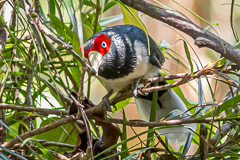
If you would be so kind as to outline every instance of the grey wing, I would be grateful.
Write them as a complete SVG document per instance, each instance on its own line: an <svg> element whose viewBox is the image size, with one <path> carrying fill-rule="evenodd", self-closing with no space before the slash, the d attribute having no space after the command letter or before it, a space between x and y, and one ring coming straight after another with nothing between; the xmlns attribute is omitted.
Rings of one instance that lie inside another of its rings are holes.
<svg viewBox="0 0 240 160"><path fill-rule="evenodd" d="M146 45L146 48L150 43L150 55L149 62L153 65L159 68L161 68L162 64L164 63L165 59L162 52L161 52L159 48L152 38L148 35L148 40L147 38L147 34L141 29L135 26L131 25L125 25L126 27L125 31L123 31L132 37L136 37L132 39L135 39L140 40L142 43Z"/></svg>
<svg viewBox="0 0 240 160"><path fill-rule="evenodd" d="M150 57L149 62L155 66L159 68L161 68L162 64L164 63L165 59L162 52L161 51L157 45L151 37L149 35L150 48L151 54L150 52Z"/></svg>

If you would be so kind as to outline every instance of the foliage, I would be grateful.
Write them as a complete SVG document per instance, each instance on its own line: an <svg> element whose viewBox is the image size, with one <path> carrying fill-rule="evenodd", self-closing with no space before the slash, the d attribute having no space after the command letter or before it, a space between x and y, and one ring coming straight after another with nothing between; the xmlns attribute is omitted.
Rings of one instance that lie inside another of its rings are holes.
<svg viewBox="0 0 240 160"><path fill-rule="evenodd" d="M95 78L90 78L84 74L83 68L84 64L77 57L84 59L83 52L78 49L89 37L112 23L123 19L123 23L136 25L141 28L147 33L147 29L139 16L137 11L125 5L119 0L89 0L79 1L69 0L59 1L53 0L43 1L35 0L31 1L17 0L12 3L1 5L2 11L12 9L12 21L10 25L6 23L6 17L2 14L0 18L2 24L0 29L5 30L9 35L5 42L0 44L5 49L0 52L0 97L1 125L4 129L0 130L1 149L0 158L8 159L6 156L17 159L27 159L31 158L46 159L67 158L67 153L75 154L74 147L81 148L84 143L89 145L88 141L78 134L85 133L86 123L84 127L82 117L77 121L67 119L65 123L40 133L39 131L45 129L55 121L56 125L60 120L69 116L67 114L73 102L71 93L80 93L82 88L81 81L87 89L85 94L89 98L94 93L90 91ZM180 127L171 125L156 127L150 127L145 131L138 133L131 127L135 135L131 137L127 136L128 120L123 109L130 103L130 98L117 104L117 112L123 112L123 125L119 126L111 121L111 114L109 120L116 128L121 130L122 139L102 152L94 155L96 159L100 157L107 159L112 156L105 153L117 147L117 154L126 159L138 159L149 156L154 159L166 156L173 158L184 159L199 158L204 154L211 159L239 159L239 104L240 98L238 94L239 86L239 73L231 68L232 63L223 58L206 66L202 66L198 71L210 76L205 76L208 82L210 78L226 83L229 87L226 97L218 102L214 97L216 90L209 84L209 88L203 88L200 79L194 78L194 62L191 57L194 52L189 42L184 37L183 44L186 55L186 60L181 60L178 55L167 42L163 41L158 45L166 57L166 64L170 60L189 71L190 76L198 81L199 102L195 103L185 98L179 86L175 86L174 90L185 103L193 115L190 119L198 123L198 127L192 141L190 135L185 146L181 146L176 152L162 134L160 137L156 132L160 128ZM90 129L94 140L101 139L103 135L105 125L99 125L93 115L87 115ZM211 90L213 102L204 103L202 91ZM196 145L199 149L192 155L186 154L191 144ZM117 6L121 8L122 14L106 16ZM210 149L205 153L201 153L202 137ZM203 136L200 130L200 124L206 128L207 136ZM162 76L175 73L163 68ZM176 117L177 111L165 116L171 119ZM9 146L7 144L15 139L19 143ZM167 79L167 83L174 84L178 80ZM208 22L193 12L185 8L201 20ZM53 111L48 113L38 108L47 108ZM91 155L88 147L85 151L86 157ZM130 142L138 138L138 143L134 145ZM237 33L233 30L233 36L238 40ZM170 7L157 2L165 8L170 9ZM25 137L23 135L30 132L34 133ZM149 135L144 140L140 135ZM156 97L153 105L157 102ZM214 27L208 23L210 28ZM85 75L85 79L81 78Z"/></svg>

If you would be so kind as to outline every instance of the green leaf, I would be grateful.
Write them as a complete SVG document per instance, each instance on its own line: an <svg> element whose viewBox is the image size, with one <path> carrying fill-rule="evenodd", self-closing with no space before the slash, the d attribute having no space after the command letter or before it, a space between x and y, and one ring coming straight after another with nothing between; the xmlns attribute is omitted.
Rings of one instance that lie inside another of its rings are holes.
<svg viewBox="0 0 240 160"><path fill-rule="evenodd" d="M12 138L15 138L16 137L22 141L24 141L15 133L17 132L15 132L10 128L12 127L8 127L5 123L4 124L2 120L0 120L0 124L1 124L9 131L14 134L15 137ZM26 145L32 152L32 153L38 157L39 159L40 157L39 156L30 146ZM15 123L18 125L19 127L19 123ZM17 128L14 129L18 130L18 126ZM2 147L0 144L0 149ZM6 149L4 147L1 149ZM9 136L9 135L10 134L6 135Z"/></svg>
<svg viewBox="0 0 240 160"><path fill-rule="evenodd" d="M190 54L186 41L183 40L184 44L184 47L186 55L190 65L191 69L191 77L193 74L193 65Z"/></svg>
<svg viewBox="0 0 240 160"><path fill-rule="evenodd" d="M37 139L43 139L45 140L59 142L71 144L75 145L77 140L78 135L77 134L74 130L73 132L73 125L69 123L70 124L65 124L60 127L54 129L49 131L35 136L34 138ZM42 121L42 122L40 126L41 127L45 126L50 123L59 119L58 117L52 117Z"/></svg>
<svg viewBox="0 0 240 160"><path fill-rule="evenodd" d="M65 37L66 37L66 41L71 41L73 36L73 33L71 29L62 22L59 18L52 14L48 14L48 16L50 19L50 24L56 31L60 36Z"/></svg>
<svg viewBox="0 0 240 160"><path fill-rule="evenodd" d="M55 159L51 153L45 148L37 141L34 141L34 142L37 146L42 152L47 159L50 160L55 160Z"/></svg>
<svg viewBox="0 0 240 160"><path fill-rule="evenodd" d="M120 7L122 11L124 17L123 20L123 24L129 24L134 25L140 28L145 31L146 30L145 27L138 16L138 11L134 9L120 3L121 4Z"/></svg>
<svg viewBox="0 0 240 160"><path fill-rule="evenodd" d="M85 40L86 40L90 38L93 34L93 30L91 29L92 28L87 25L83 23L84 39Z"/></svg>
<svg viewBox="0 0 240 160"><path fill-rule="evenodd" d="M216 114L218 115L223 111L234 108L238 107L237 106L236 104L240 102L240 95L235 97L234 97L231 99L226 101L221 105L218 107Z"/></svg>
<svg viewBox="0 0 240 160"><path fill-rule="evenodd" d="M134 157L143 152L147 150L152 149L147 147L145 148L144 148L138 151L133 154L132 154L127 157L123 159L125 160L130 160L134 159Z"/></svg>
<svg viewBox="0 0 240 160"><path fill-rule="evenodd" d="M14 46L14 44L6 44L4 49L5 51L13 48Z"/></svg>
<svg viewBox="0 0 240 160"><path fill-rule="evenodd" d="M6 149L8 148L2 147L0 144L0 147L3 151L8 152L8 153L13 155L21 159L26 160L27 160L27 159L16 153L11 151L12 150ZM6 156L2 153L0 151L0 159L3 160L12 160Z"/></svg>
<svg viewBox="0 0 240 160"><path fill-rule="evenodd" d="M228 63L228 60L224 58L223 58L219 61L218 62L217 67L221 67L225 65L226 63L227 61Z"/></svg>
<svg viewBox="0 0 240 160"><path fill-rule="evenodd" d="M67 11L69 17L72 25L73 25L74 31L76 29L76 25L77 26L75 17L71 2L71 0L64 0L63 2ZM87 1L82 1L85 2Z"/></svg>
<svg viewBox="0 0 240 160"><path fill-rule="evenodd" d="M123 124L122 128L124 128L122 130L122 134L121 141L123 141L127 139L127 135L126 120L127 122L124 109L122 110L123 112ZM122 159L123 159L129 155L127 144L128 143L123 143L121 149L121 154L120 152L121 158Z"/></svg>
<svg viewBox="0 0 240 160"><path fill-rule="evenodd" d="M28 138L24 140L23 144L24 144L29 141L31 141L35 143L37 147L41 150L45 157L46 158L48 159L46 160L54 160L55 159L52 154L47 150L49 149L47 149L41 145L38 141L32 138Z"/></svg>
<svg viewBox="0 0 240 160"><path fill-rule="evenodd" d="M105 12L110 9L118 3L116 1L112 1L110 2L105 5L104 12Z"/></svg>
<svg viewBox="0 0 240 160"><path fill-rule="evenodd" d="M129 138L125 140L119 142L119 143L112 146L100 153L94 156L94 158L98 157L103 154L113 149L114 148L116 148L124 143L126 143L136 138L138 138L142 135L147 134L147 133L156 131L161 129L175 127L177 126L172 126L168 127L162 126L164 127L156 127L152 129L148 130L144 130L144 131Z"/></svg>
<svg viewBox="0 0 240 160"><path fill-rule="evenodd" d="M131 99L132 98L127 98L126 100L122 101L121 101L115 105L117 109L118 110L113 110L113 114L114 114L119 111L125 108L129 103Z"/></svg>
<svg viewBox="0 0 240 160"><path fill-rule="evenodd" d="M101 8L101 14L104 12L106 3L106 0L102 0L101 3L102 1Z"/></svg>
<svg viewBox="0 0 240 160"><path fill-rule="evenodd" d="M149 121L151 122L156 121L156 113L157 107L158 95L158 91L154 91L153 94L153 96L151 106L150 117ZM153 143L153 136L154 136L153 132L149 132L147 136L147 147L149 147L151 143L152 141ZM155 86L159 85L158 84L158 82L155 82ZM152 127L149 127L149 129L152 129Z"/></svg>
<svg viewBox="0 0 240 160"><path fill-rule="evenodd" d="M75 32L74 31L73 36L72 42L73 50L76 52L81 56L82 56L79 48L80 46L79 40L77 36L77 33Z"/></svg>
<svg viewBox="0 0 240 160"><path fill-rule="evenodd" d="M216 110L215 116L219 116L224 110L227 114L229 112L226 110L231 110L231 109L239 107L237 105L238 102L239 104L240 100L240 95L239 95L235 97L234 97L229 100L225 101L222 105L218 106L217 110ZM209 113L205 116L200 117L199 119L202 119L207 117L211 117L213 114L214 111L215 113L215 110ZM227 115L228 119L229 118L233 116L234 117L238 116L235 114L231 114L233 115Z"/></svg>
<svg viewBox="0 0 240 160"><path fill-rule="evenodd" d="M55 15L56 13L55 5L55 1L53 0L49 0L49 6L50 14Z"/></svg>
<svg viewBox="0 0 240 160"><path fill-rule="evenodd" d="M75 62L77 63L76 67L71 67L70 69L73 77L78 85L79 85L79 81L81 73L80 67L82 67L82 64L78 61ZM82 55L79 48L80 46L79 40L76 33L74 33L72 41L73 49L76 53L77 52L82 58Z"/></svg>

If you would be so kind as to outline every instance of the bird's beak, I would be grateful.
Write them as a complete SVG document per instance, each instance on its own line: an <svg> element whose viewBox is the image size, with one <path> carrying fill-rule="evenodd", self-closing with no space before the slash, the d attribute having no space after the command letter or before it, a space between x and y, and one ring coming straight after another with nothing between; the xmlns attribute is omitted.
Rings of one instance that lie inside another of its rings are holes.
<svg viewBox="0 0 240 160"><path fill-rule="evenodd" d="M98 75L98 71L99 67L102 62L102 54L96 51L91 51L90 53L89 51L88 58L92 67L96 72L96 75Z"/></svg>

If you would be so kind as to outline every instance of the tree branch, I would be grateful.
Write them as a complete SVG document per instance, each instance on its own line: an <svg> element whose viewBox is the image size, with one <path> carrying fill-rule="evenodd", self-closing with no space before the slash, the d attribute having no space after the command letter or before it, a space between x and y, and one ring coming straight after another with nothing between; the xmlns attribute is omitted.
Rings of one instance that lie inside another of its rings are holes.
<svg viewBox="0 0 240 160"><path fill-rule="evenodd" d="M58 152L48 149L47 149L50 153L51 151L51 153L56 159L65 160L70 160L65 156L63 155L58 153ZM15 145L14 146L12 149L13 150L22 149L26 149L27 147L27 146L20 143L19 143ZM35 146L31 146L31 150L32 149L38 152L38 153L42 153L42 152L39 147ZM24 156L27 158L29 157L26 157L27 155Z"/></svg>
<svg viewBox="0 0 240 160"><path fill-rule="evenodd" d="M138 127L154 127L167 126L180 125L194 123L208 123L214 121L212 122L229 121L240 120L240 118L217 118L213 119L213 117L207 117L209 118L199 119L189 118L185 119L173 120L169 120L157 122L147 122L140 120L133 120L127 121L125 122L127 126ZM89 116L89 117L94 119L97 121L104 123L110 123L123 124L123 120L121 119L110 119L108 118L104 119L100 118L97 116Z"/></svg>
<svg viewBox="0 0 240 160"><path fill-rule="evenodd" d="M126 121L126 125L136 127L157 127L162 126L179 125L191 123L205 123L212 122L227 121L240 120L240 118L217 118L209 117L207 118L201 119L197 119L191 118L179 120L170 120L158 122L147 122L139 120L134 120ZM42 114L48 114L63 115L67 115L68 111L57 110L45 109L29 107L25 107L14 105L4 104L0 104L0 109L11 109L20 111L37 112L41 113ZM100 113L95 111L97 109L94 109L94 111L90 109L86 109L86 113L89 117L90 118L103 123L112 123L123 124L123 123L122 119L110 119L108 118L104 119L103 118L92 114L96 113ZM28 135L33 133L34 131L34 135L39 134L40 130L41 132L42 133L47 131L49 131L44 129L45 127L48 129L45 125L44 127L30 131L32 133L25 133L28 134ZM70 117L67 117L62 119L66 119L66 123L68 123L72 121L74 121L74 119ZM98 108L98 112L102 110L101 105L100 105L91 108ZM53 122L58 124L56 125L62 125L58 123L64 123L62 122L57 122L61 120ZM22 137L26 137L23 134ZM48 130L55 129L53 128L52 128ZM52 124L52 126L54 125L56 124Z"/></svg>
<svg viewBox="0 0 240 160"><path fill-rule="evenodd" d="M195 44L199 47L206 47L211 49L221 54L221 56L226 58L230 60L240 66L240 51L237 47L233 46L227 42L210 32L194 23L188 19L184 17L173 11L168 10L154 5L144 0L119 0L123 3L129 6L150 16L151 17L161 21L185 33L190 36L195 40Z"/></svg>
<svg viewBox="0 0 240 160"><path fill-rule="evenodd" d="M15 137L15 138L9 141L4 143L2 146L6 148L10 148L14 146L14 145L22 140L23 140L32 136L40 134L56 128L64 124L71 123L69 122L74 122L75 120L75 119L71 117L66 117L68 118L63 118L56 121L45 126L41 127L37 129L31 130L20 135L18 136L20 137Z"/></svg>
<svg viewBox="0 0 240 160"><path fill-rule="evenodd" d="M68 111L67 110L51 109L47 109L37 108L29 106L26 107L18 105L14 105L8 104L0 103L0 109L10 109L20 111L25 111L34 113L38 113L42 115L48 115L52 114L60 116L67 115L68 115Z"/></svg>
<svg viewBox="0 0 240 160"><path fill-rule="evenodd" d="M226 80L226 83L232 86L237 88L240 92L240 87L234 82L225 77L223 73L222 72L230 73L229 72L229 70L231 70L234 68L231 66L227 67L225 70L221 71L221 68L215 68L215 67L217 63L214 63L206 66L202 69L193 73L192 77L191 74L192 73L181 73L173 75L168 76L156 77L148 79L146 82L150 82L142 88L141 87L140 92L147 93L155 91L163 90L179 86L183 84L187 83L192 80L198 78L205 76L210 75L214 73L222 77ZM159 86L151 86L150 83L157 82L165 81L166 80L178 79L181 78L181 80L177 81L172 84L168 84Z"/></svg>
<svg viewBox="0 0 240 160"><path fill-rule="evenodd" d="M50 146L62 147L65 148L74 149L75 145L72 145L67 143L63 143L52 141L40 140L36 140L41 143L41 145L45 147ZM20 148L24 148L28 146L21 144L23 143L18 143L16 144L11 148L14 150L16 150Z"/></svg>
<svg viewBox="0 0 240 160"><path fill-rule="evenodd" d="M175 87L186 83L190 81L191 80L204 76L213 74L216 71L220 71L221 69L222 68L218 68L214 69L214 63L213 65L209 65L205 67L202 70L196 71L191 77L191 73L181 73L173 75L158 77L151 78L147 80L146 79L146 84L144 88L140 89L139 90L140 93L144 92L146 93L151 92L157 90L163 90ZM0 104L0 110L1 108L8 109L12 109L21 111L36 112L44 115L53 114L61 116L62 115L68 115L68 111L57 110L45 109L30 107L25 107L14 105L4 104ZM113 105L121 101L133 96L132 89L128 87L130 86L126 86L123 90L119 91L117 95L113 98L110 101L112 105ZM89 115L104 115L104 111L102 108L102 104L91 107L85 110L86 114ZM152 87L151 88L150 83L165 81L166 80L178 79L180 78L182 79L172 84L168 84L160 86L156 86ZM230 66L223 70L223 72L229 73L229 71L234 69L234 66ZM233 86L233 82L225 82ZM46 81L50 85L51 87L51 83L50 83ZM57 91L60 93L62 92Z"/></svg>

